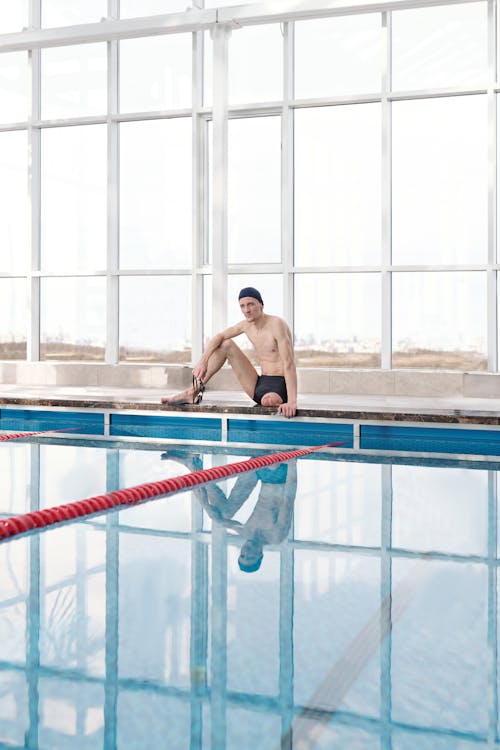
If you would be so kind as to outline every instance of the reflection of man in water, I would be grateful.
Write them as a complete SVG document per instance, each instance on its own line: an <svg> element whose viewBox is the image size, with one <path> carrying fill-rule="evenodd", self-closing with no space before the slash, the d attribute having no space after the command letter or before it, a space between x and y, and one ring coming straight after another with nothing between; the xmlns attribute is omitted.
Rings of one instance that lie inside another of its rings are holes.
<svg viewBox="0 0 500 750"><path fill-rule="evenodd" d="M210 517L218 524L235 531L244 539L238 560L239 568L247 573L259 570L263 557L263 547L267 544L278 544L286 538L290 529L297 486L297 476L296 459L287 463L281 463L266 467L239 475L228 497L217 483L213 483L193 488L196 496ZM260 486L258 499L252 512L246 522L242 523L232 519L247 500L260 481ZM180 453L167 451L161 457L178 460L192 470L202 468L196 462L196 457L181 457Z"/></svg>

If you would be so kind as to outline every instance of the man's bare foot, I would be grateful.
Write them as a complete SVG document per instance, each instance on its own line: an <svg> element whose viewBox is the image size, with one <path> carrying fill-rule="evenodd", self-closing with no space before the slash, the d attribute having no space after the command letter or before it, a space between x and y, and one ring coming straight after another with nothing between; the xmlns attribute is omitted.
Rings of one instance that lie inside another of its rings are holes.
<svg viewBox="0 0 500 750"><path fill-rule="evenodd" d="M187 405L200 404L205 387L201 380L193 378L193 386L180 393L170 397L165 397L161 399L161 404L176 405Z"/></svg>
<svg viewBox="0 0 500 750"><path fill-rule="evenodd" d="M194 399L197 394L194 388L191 387L182 392L170 397L165 397L161 398L161 404L178 405L185 405L194 403Z"/></svg>

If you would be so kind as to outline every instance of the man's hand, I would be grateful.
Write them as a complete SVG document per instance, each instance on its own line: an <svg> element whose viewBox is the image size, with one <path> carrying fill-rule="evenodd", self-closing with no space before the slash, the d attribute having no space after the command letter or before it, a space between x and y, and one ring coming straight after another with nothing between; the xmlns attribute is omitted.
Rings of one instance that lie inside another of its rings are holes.
<svg viewBox="0 0 500 750"><path fill-rule="evenodd" d="M279 405L277 413L287 418L295 417L296 413L296 404L288 402Z"/></svg>
<svg viewBox="0 0 500 750"><path fill-rule="evenodd" d="M205 376L207 371L207 364L202 357L193 369L193 374L198 380L204 381Z"/></svg>

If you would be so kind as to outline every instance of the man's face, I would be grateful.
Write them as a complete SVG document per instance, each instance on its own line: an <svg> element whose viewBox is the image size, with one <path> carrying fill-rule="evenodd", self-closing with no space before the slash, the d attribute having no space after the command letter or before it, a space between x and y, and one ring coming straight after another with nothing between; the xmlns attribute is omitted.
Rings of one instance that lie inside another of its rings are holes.
<svg viewBox="0 0 500 750"><path fill-rule="evenodd" d="M255 298L251 297L244 297L240 299L240 308L245 318L250 321L254 321L260 317L262 313L263 307Z"/></svg>

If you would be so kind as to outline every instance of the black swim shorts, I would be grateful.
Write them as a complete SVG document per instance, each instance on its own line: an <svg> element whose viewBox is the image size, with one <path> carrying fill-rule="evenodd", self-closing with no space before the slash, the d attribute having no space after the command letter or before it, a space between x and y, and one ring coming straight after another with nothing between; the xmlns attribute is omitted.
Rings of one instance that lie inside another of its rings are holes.
<svg viewBox="0 0 500 750"><path fill-rule="evenodd" d="M254 393L254 401L258 404L260 404L263 397L268 393L273 392L278 394L282 399L285 404L288 399L285 378L281 376L260 375L257 380Z"/></svg>

